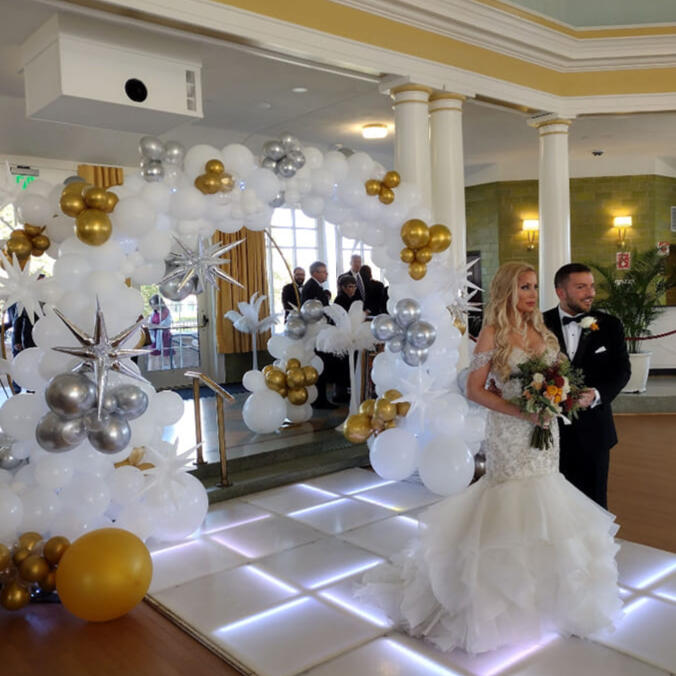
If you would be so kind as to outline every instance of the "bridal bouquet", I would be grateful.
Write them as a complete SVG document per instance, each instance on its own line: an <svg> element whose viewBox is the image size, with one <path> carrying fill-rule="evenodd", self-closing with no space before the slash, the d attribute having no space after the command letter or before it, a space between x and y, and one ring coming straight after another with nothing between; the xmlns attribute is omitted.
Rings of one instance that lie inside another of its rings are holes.
<svg viewBox="0 0 676 676"><path fill-rule="evenodd" d="M534 357L518 365L519 372L511 377L522 381L522 390L520 396L511 400L523 412L537 415L539 422L534 428L530 441L531 447L541 450L549 448L553 441L553 436L548 424L553 418L561 417L568 422L578 416L580 395L585 388L582 371L574 368L566 357L552 363L545 362L543 358Z"/></svg>

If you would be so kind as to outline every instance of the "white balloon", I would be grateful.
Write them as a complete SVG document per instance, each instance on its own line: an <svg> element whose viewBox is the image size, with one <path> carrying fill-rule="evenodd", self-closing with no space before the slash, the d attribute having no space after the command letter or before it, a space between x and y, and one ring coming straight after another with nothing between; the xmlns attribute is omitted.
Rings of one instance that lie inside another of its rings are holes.
<svg viewBox="0 0 676 676"><path fill-rule="evenodd" d="M56 454L50 453L38 459L35 464L35 479L38 484L44 488L53 490L60 489L68 484L72 479L74 472L74 464L68 453L62 454Z"/></svg>
<svg viewBox="0 0 676 676"><path fill-rule="evenodd" d="M320 376L324 372L324 363L320 356L315 355L310 361L310 365L314 367L317 371Z"/></svg>
<svg viewBox="0 0 676 676"><path fill-rule="evenodd" d="M242 384L249 392L255 392L266 388L265 378L262 372L257 370L249 370L244 375L242 379Z"/></svg>
<svg viewBox="0 0 676 676"><path fill-rule="evenodd" d="M52 242L57 243L57 244L74 235L75 222L73 218L65 215L61 215L50 219L47 223L46 233Z"/></svg>
<svg viewBox="0 0 676 676"><path fill-rule="evenodd" d="M349 170L349 166L345 157L340 151L328 151L324 157L323 168L331 174L336 182L343 180L347 175Z"/></svg>
<svg viewBox="0 0 676 676"><path fill-rule="evenodd" d="M245 402L242 413L244 422L249 429L256 433L269 433L273 432L281 426L286 416L286 405L285 401L278 393L271 390L260 390L250 395Z"/></svg>
<svg viewBox="0 0 676 676"><path fill-rule="evenodd" d="M110 217L113 225L113 238L120 239L126 237L140 237L154 220L155 215L152 208L139 196L133 196L120 199Z"/></svg>
<svg viewBox="0 0 676 676"><path fill-rule="evenodd" d="M150 400L148 409L148 413L155 423L164 426L172 425L178 423L183 416L185 408L184 402L180 395L170 390L164 390L155 394Z"/></svg>
<svg viewBox="0 0 676 676"><path fill-rule="evenodd" d="M472 479L474 472L474 460L470 451L462 440L450 437L432 439L421 450L419 456L419 472L424 485L431 491L440 495L449 495L459 492L468 486Z"/></svg>
<svg viewBox="0 0 676 676"><path fill-rule="evenodd" d="M110 478L110 483L111 499L121 505L126 505L134 501L139 495L144 486L145 480L143 473L137 467L131 466L122 466L114 470Z"/></svg>
<svg viewBox="0 0 676 676"><path fill-rule="evenodd" d="M154 518L155 512L145 504L137 502L132 502L124 507L120 512L114 522L114 527L126 530L133 533L142 540L144 541L151 535L154 525Z"/></svg>
<svg viewBox="0 0 676 676"><path fill-rule="evenodd" d="M280 359L284 358L285 353L294 341L283 335L279 334L277 335L272 335L268 341L267 348L270 354L275 358Z"/></svg>
<svg viewBox="0 0 676 676"><path fill-rule="evenodd" d="M163 276L165 269L164 261L155 261L157 262L146 263L134 268L131 274L132 279L137 283L141 285L148 285L157 283Z"/></svg>
<svg viewBox="0 0 676 676"><path fill-rule="evenodd" d="M34 391L45 385L45 381L39 370L39 360L42 354L42 350L36 346L31 348L27 348L18 353L12 362L11 369L12 377L22 388Z"/></svg>
<svg viewBox="0 0 676 676"><path fill-rule="evenodd" d="M0 427L7 433L19 441L32 441L35 437L35 429L39 420L47 410L46 403L35 394L21 393L7 399L0 409Z"/></svg>
<svg viewBox="0 0 676 676"><path fill-rule="evenodd" d="M223 161L221 153L218 149L213 146L205 144L198 144L187 150L184 159L184 170L187 177L192 181L198 176L205 173L205 166L208 161L214 159Z"/></svg>
<svg viewBox="0 0 676 676"><path fill-rule="evenodd" d="M403 429L393 428L381 432L376 438L370 450L370 461L374 470L384 479L397 481L405 479L415 471L417 459L418 443L414 435Z"/></svg>
<svg viewBox="0 0 676 676"><path fill-rule="evenodd" d="M480 442L485 438L486 430L486 420L485 416L479 413L471 413L465 417L463 436L468 443L476 443Z"/></svg>
<svg viewBox="0 0 676 676"><path fill-rule="evenodd" d="M223 148L222 156L226 172L234 174L239 178L245 178L255 170L256 166L256 160L250 149L243 145L239 144L229 144Z"/></svg>
<svg viewBox="0 0 676 676"><path fill-rule="evenodd" d="M155 212L164 213L169 211L171 199L171 188L163 182L154 182L150 183L146 183L140 194L141 199Z"/></svg>
<svg viewBox="0 0 676 676"><path fill-rule="evenodd" d="M175 218L179 220L195 220L201 218L205 212L208 206L205 196L198 189L193 186L186 186L179 189L173 194L171 211Z"/></svg>
<svg viewBox="0 0 676 676"><path fill-rule="evenodd" d="M15 203L19 222L38 226L44 226L53 216L52 209L47 198L37 194L31 194L24 192L17 197Z"/></svg>
<svg viewBox="0 0 676 676"><path fill-rule="evenodd" d="M111 492L110 488L105 480L90 474L78 472L68 484L61 489L60 496L64 509L85 510L88 516L101 516L110 504Z"/></svg>
<svg viewBox="0 0 676 676"><path fill-rule="evenodd" d="M363 182L372 177L372 175L374 168L374 163L371 157L367 153L361 152L357 152L350 156L347 160L350 175L360 181ZM362 193L364 189L362 185Z"/></svg>
<svg viewBox="0 0 676 676"><path fill-rule="evenodd" d="M271 170L262 168L256 168L247 178L247 189L253 189L260 200L267 203L275 197L279 192L281 188L280 182L277 176Z"/></svg>
<svg viewBox="0 0 676 676"><path fill-rule="evenodd" d="M163 261L168 255L171 249L173 242L170 232L154 229L149 231L146 235L139 240L138 245L138 253L147 261ZM157 184L148 184L152 186Z"/></svg>
<svg viewBox="0 0 676 676"><path fill-rule="evenodd" d="M82 288L84 277L92 272L92 265L84 256L66 253L62 255L55 261L53 271L54 278L60 287L67 290L78 288Z"/></svg>
<svg viewBox="0 0 676 676"><path fill-rule="evenodd" d="M15 533L23 518L23 509L22 500L9 488L0 486L0 514L3 516L0 520L0 542L5 541L13 540Z"/></svg>
<svg viewBox="0 0 676 676"><path fill-rule="evenodd" d="M287 418L293 423L302 423L308 420L312 417L312 409L310 404L306 403L302 405L294 405L287 401Z"/></svg>
<svg viewBox="0 0 676 676"><path fill-rule="evenodd" d="M318 390L315 385L307 386L308 399L305 405L311 405L317 400L318 396Z"/></svg>
<svg viewBox="0 0 676 676"><path fill-rule="evenodd" d="M302 149L306 161L305 165L309 170L318 169L323 165L324 158L322 152L317 148L313 146L307 146Z"/></svg>
<svg viewBox="0 0 676 676"><path fill-rule="evenodd" d="M51 490L47 490L41 486L35 486L25 491L21 497L23 505L23 518L21 524L21 531L35 531L43 534L49 531L53 521L60 511L61 503L56 494Z"/></svg>

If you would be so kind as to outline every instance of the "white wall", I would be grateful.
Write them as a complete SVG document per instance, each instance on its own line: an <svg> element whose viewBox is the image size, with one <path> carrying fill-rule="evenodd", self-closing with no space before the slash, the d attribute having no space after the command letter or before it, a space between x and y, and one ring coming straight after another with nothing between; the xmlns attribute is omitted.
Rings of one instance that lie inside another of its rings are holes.
<svg viewBox="0 0 676 676"><path fill-rule="evenodd" d="M676 369L676 334L670 336L654 340L644 341L642 347L642 351L652 352L651 365L651 369ZM668 307L664 313L657 319L651 327L651 330L654 335L676 330L676 307Z"/></svg>

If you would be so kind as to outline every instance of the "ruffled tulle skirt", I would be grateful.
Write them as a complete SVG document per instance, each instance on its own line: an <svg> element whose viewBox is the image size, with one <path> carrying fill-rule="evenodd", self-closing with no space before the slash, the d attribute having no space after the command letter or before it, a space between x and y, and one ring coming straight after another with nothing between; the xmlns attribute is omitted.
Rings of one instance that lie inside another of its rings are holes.
<svg viewBox="0 0 676 676"><path fill-rule="evenodd" d="M473 654L540 637L549 632L585 637L610 626L620 617L622 605L618 595L615 532L614 516L591 501L558 472L497 483L484 478L461 493L447 498L422 514L420 537L390 563L368 572L356 593L358 597L381 606L396 623L412 635L426 638L445 651L458 647Z"/></svg>

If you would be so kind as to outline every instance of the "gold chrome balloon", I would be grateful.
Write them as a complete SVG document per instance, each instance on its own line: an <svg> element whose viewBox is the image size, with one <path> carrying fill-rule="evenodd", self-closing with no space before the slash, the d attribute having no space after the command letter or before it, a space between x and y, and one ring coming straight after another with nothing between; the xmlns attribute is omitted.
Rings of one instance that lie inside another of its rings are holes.
<svg viewBox="0 0 676 676"><path fill-rule="evenodd" d="M301 361L296 358L292 358L288 360L287 359L286 367L287 371L296 368L300 368L301 366Z"/></svg>
<svg viewBox="0 0 676 676"><path fill-rule="evenodd" d="M106 203L105 208L102 208L103 212L110 213L113 211L119 200L118 196L114 192L106 191Z"/></svg>
<svg viewBox="0 0 676 676"><path fill-rule="evenodd" d="M434 253L438 253L444 251L451 245L452 239L452 234L446 225L436 224L429 228L430 239L429 240L429 247Z"/></svg>
<svg viewBox="0 0 676 676"><path fill-rule="evenodd" d="M375 399L367 399L361 403L359 409L359 413L372 417L374 415Z"/></svg>
<svg viewBox="0 0 676 676"><path fill-rule="evenodd" d="M374 416L385 422L392 420L396 417L397 411L397 406L384 397L382 397L376 400L374 408Z"/></svg>
<svg viewBox="0 0 676 676"><path fill-rule="evenodd" d="M21 564L27 557L31 555L31 551L25 547L17 547L14 552L12 559L14 563L18 568Z"/></svg>
<svg viewBox="0 0 676 676"><path fill-rule="evenodd" d="M294 405L301 405L306 403L308 398L308 394L305 387L300 387L298 388L292 388L288 389L287 396L289 402Z"/></svg>
<svg viewBox="0 0 676 676"><path fill-rule="evenodd" d="M42 535L35 531L26 531L19 536L18 541L18 548L24 548L30 551L32 551L35 547L42 539Z"/></svg>
<svg viewBox="0 0 676 676"><path fill-rule="evenodd" d="M43 548L43 555L49 564L54 565L58 564L59 561L66 549L70 546L70 542L66 537L60 536L52 536L45 544Z"/></svg>
<svg viewBox="0 0 676 676"><path fill-rule="evenodd" d="M7 242L6 245L7 252L10 257L13 253L17 259L25 259L29 257L33 248L30 239L17 238L15 239L10 238Z"/></svg>
<svg viewBox="0 0 676 676"><path fill-rule="evenodd" d="M39 582L46 576L49 571L49 565L43 557L36 554L31 554L22 561L19 567L19 573L21 578L29 582Z"/></svg>
<svg viewBox="0 0 676 676"><path fill-rule="evenodd" d="M221 185L220 176L212 173L207 173L201 177L201 184L203 191L207 194L215 194L220 191Z"/></svg>
<svg viewBox="0 0 676 676"><path fill-rule="evenodd" d="M386 173L382 181L382 182L387 188L391 189L395 188L400 184L401 178L398 172L391 170Z"/></svg>
<svg viewBox="0 0 676 676"><path fill-rule="evenodd" d="M27 589L19 584L15 581L12 581L3 586L2 590L0 592L0 604L6 609L11 611L18 610L24 607L29 603L30 595Z"/></svg>
<svg viewBox="0 0 676 676"><path fill-rule="evenodd" d="M396 404L397 410L397 415L402 417L407 415L410 409L411 405L409 402L401 402Z"/></svg>
<svg viewBox="0 0 676 676"><path fill-rule="evenodd" d="M280 369L274 368L268 372L265 376L266 383L270 389L279 389L286 386L286 377L284 373Z"/></svg>
<svg viewBox="0 0 676 676"><path fill-rule="evenodd" d="M404 243L407 247L414 249L418 249L427 245L430 238L429 228L421 219L410 219L404 223L401 229L401 236Z"/></svg>
<svg viewBox="0 0 676 676"><path fill-rule="evenodd" d="M415 250L406 247L401 250L400 254L400 258L402 262L409 264L415 260Z"/></svg>
<svg viewBox="0 0 676 676"><path fill-rule="evenodd" d="M381 189L381 182L376 179L370 179L365 182L365 189L367 194L371 196L378 195Z"/></svg>
<svg viewBox="0 0 676 676"><path fill-rule="evenodd" d="M49 570L43 579L39 583L40 588L42 592L49 593L56 589L56 570Z"/></svg>
<svg viewBox="0 0 676 676"><path fill-rule="evenodd" d="M371 420L369 416L360 413L349 416L345 422L343 432L345 437L352 443L362 443L371 435L372 431Z"/></svg>
<svg viewBox="0 0 676 676"><path fill-rule="evenodd" d="M84 194L84 200L87 207L94 209L104 210L106 208L108 201L107 192L105 189L97 187L91 187Z"/></svg>
<svg viewBox="0 0 676 676"><path fill-rule="evenodd" d="M234 187L234 180L232 176L228 173L224 173L220 178L221 187L220 188L221 192L227 193L232 191Z"/></svg>
<svg viewBox="0 0 676 676"><path fill-rule="evenodd" d="M33 236L31 241L33 249L37 250L41 253L47 250L51 243L49 237L43 234L40 234Z"/></svg>
<svg viewBox="0 0 676 676"><path fill-rule="evenodd" d="M304 375L305 382L306 386L310 386L316 384L319 378L319 374L316 368L312 366L304 366L302 368Z"/></svg>
<svg viewBox="0 0 676 676"><path fill-rule="evenodd" d="M77 216L76 221L76 236L84 243L91 246L99 246L103 244L110 238L112 231L112 225L110 219L106 213L100 210L94 209L87 209Z"/></svg>
<svg viewBox="0 0 676 676"><path fill-rule="evenodd" d="M45 228L42 226L37 226L26 223L23 227L23 230L30 239L38 235L42 234Z"/></svg>
<svg viewBox="0 0 676 676"><path fill-rule="evenodd" d="M77 194L70 194L64 192L61 197L60 204L61 211L67 216L76 217L85 209L85 202L81 195Z"/></svg>
<svg viewBox="0 0 676 676"><path fill-rule="evenodd" d="M426 246L415 251L415 261L426 264L430 262L432 258L433 253L430 247Z"/></svg>
<svg viewBox="0 0 676 676"><path fill-rule="evenodd" d="M382 186L379 192L379 199L382 203L387 205L392 203L395 198L395 194L393 190L385 186Z"/></svg>
<svg viewBox="0 0 676 676"><path fill-rule="evenodd" d="M8 566L12 559L11 552L9 548L5 544L0 543L0 571L4 570Z"/></svg>
<svg viewBox="0 0 676 676"><path fill-rule="evenodd" d="M205 166L205 170L207 174L213 174L220 175L224 173L225 169L223 162L217 159L213 159L206 162Z"/></svg>
<svg viewBox="0 0 676 676"><path fill-rule="evenodd" d="M421 279L426 275L427 267L425 263L421 263L417 261L415 261L409 264L409 274L411 278L417 281Z"/></svg>
<svg viewBox="0 0 676 676"><path fill-rule="evenodd" d="M305 378L303 370L300 368L292 368L287 370L286 375L286 381L287 385L291 390L304 387L305 383Z"/></svg>
<svg viewBox="0 0 676 676"><path fill-rule="evenodd" d="M390 401L394 401L402 397L402 393L399 391L395 389L390 389L385 392L383 396Z"/></svg>

